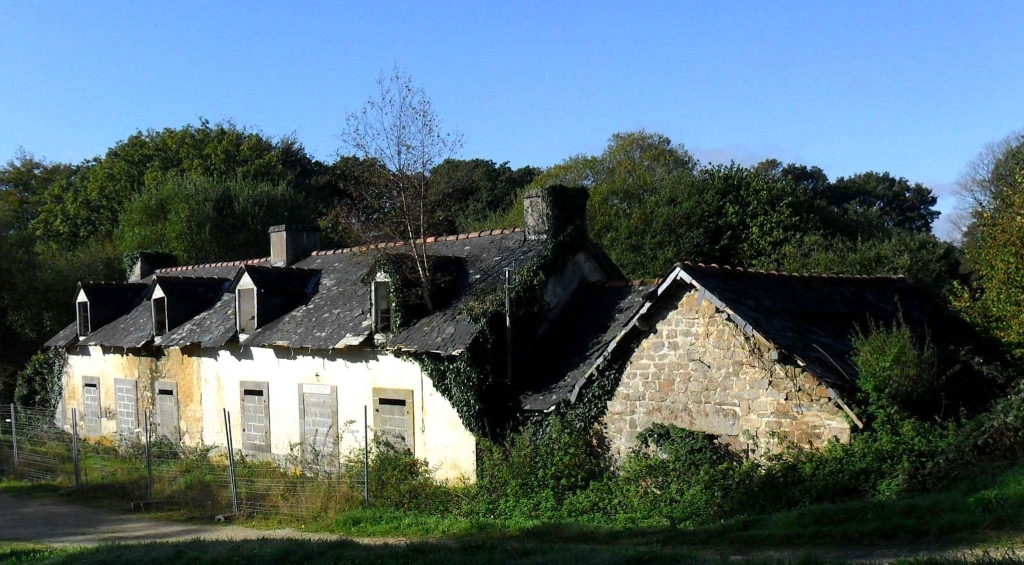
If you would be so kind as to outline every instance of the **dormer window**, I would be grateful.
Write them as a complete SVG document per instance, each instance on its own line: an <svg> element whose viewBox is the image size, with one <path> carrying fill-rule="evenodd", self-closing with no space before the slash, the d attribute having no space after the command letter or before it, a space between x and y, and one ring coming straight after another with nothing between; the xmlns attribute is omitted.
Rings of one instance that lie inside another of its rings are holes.
<svg viewBox="0 0 1024 565"><path fill-rule="evenodd" d="M88 336L91 332L91 324L89 302L85 300L77 301L77 311L78 333L79 336Z"/></svg>
<svg viewBox="0 0 1024 565"><path fill-rule="evenodd" d="M390 281L379 276L378 279L374 281L372 289L373 323L374 332L385 334L390 333L392 329L392 309L390 293Z"/></svg>
<svg viewBox="0 0 1024 565"><path fill-rule="evenodd" d="M167 333L168 329L167 302L166 297L155 297L152 301L154 328L154 335L161 336Z"/></svg>
<svg viewBox="0 0 1024 565"><path fill-rule="evenodd" d="M247 335L255 332L256 328L256 288L238 288L236 292L236 297L237 329L239 333Z"/></svg>

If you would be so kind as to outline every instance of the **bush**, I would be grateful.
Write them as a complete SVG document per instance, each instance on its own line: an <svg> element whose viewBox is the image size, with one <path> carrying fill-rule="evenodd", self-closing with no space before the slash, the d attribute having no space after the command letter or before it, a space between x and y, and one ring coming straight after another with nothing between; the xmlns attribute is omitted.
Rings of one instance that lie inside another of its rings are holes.
<svg viewBox="0 0 1024 565"><path fill-rule="evenodd" d="M453 490L445 485L435 482L425 460L417 459L409 450L396 448L388 441L375 437L369 463L370 481L369 485L371 506L399 510L435 513L449 513L454 505L455 499Z"/></svg>
<svg viewBox="0 0 1024 565"><path fill-rule="evenodd" d="M24 368L17 374L14 395L15 404L52 410L56 408L60 400L63 385L62 378L66 355L62 350L50 349L35 354Z"/></svg>
<svg viewBox="0 0 1024 565"><path fill-rule="evenodd" d="M855 351L852 360L858 371L858 386L863 394L863 403L869 414L877 419L896 418L901 419L911 414L920 413L926 403L935 400L935 392L942 386L942 376L939 369L935 350L927 336L919 340L901 317L889 327L879 324L871 324L869 333L858 332L854 340ZM932 407L931 413L938 412Z"/></svg>
<svg viewBox="0 0 1024 565"><path fill-rule="evenodd" d="M534 425L510 436L501 444L482 440L478 449L481 454L477 482L474 488L474 512L493 518L544 518L555 519L563 516L562 507L566 500L607 475L610 469L610 462L606 452L599 448L595 434L580 433L558 419L553 419L546 428Z"/></svg>
<svg viewBox="0 0 1024 565"><path fill-rule="evenodd" d="M624 464L619 481L619 499L630 514L665 520L672 525L698 525L721 519L736 510L734 492L748 478L741 459L711 435L662 424L655 424L638 434L638 443Z"/></svg>

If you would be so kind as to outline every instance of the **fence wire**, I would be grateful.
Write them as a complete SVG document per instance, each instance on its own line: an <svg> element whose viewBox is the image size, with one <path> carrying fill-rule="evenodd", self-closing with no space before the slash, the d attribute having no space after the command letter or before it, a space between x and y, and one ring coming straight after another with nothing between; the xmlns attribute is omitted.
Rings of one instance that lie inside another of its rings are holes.
<svg viewBox="0 0 1024 565"><path fill-rule="evenodd" d="M314 517L360 506L368 502L365 421L329 438L310 438L306 443L292 444L287 454L252 453L238 449L242 436L241 423L232 419L230 434L226 424L229 418L225 411L195 410L178 412L175 426L164 417L156 421L151 413L140 414L137 429L87 431L80 413L72 409L65 415L42 409L0 405L0 473L26 480L55 482L101 498L129 503L133 508L174 507L211 515L234 513Z"/></svg>

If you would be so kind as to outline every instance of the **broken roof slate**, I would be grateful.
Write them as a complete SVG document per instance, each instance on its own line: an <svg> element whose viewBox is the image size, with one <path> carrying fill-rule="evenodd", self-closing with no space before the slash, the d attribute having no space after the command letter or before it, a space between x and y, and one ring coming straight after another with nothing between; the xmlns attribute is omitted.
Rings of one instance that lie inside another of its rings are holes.
<svg viewBox="0 0 1024 565"><path fill-rule="evenodd" d="M277 345L289 347L306 347L314 349L328 349L344 347L346 340L360 342L370 333L370 288L362 280L373 264L373 257L368 253L347 253L327 256L312 256L295 265L311 272L320 271L320 276L316 291L305 303L265 325L254 333L245 341L245 345L262 346Z"/></svg>
<svg viewBox="0 0 1024 565"><path fill-rule="evenodd" d="M653 286L634 284L610 284L606 285L584 285L577 290L563 311L547 330L541 339L542 349L532 352L531 359L538 365L529 369L530 374L539 375L536 386L521 398L521 406L528 410L547 410L571 395L600 360L609 347L627 328L644 303Z"/></svg>

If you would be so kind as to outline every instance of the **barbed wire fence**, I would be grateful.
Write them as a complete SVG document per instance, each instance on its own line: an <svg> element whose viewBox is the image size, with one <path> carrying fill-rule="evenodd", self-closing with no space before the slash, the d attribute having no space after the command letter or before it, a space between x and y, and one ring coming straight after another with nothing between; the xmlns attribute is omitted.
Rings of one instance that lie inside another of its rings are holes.
<svg viewBox="0 0 1024 565"><path fill-rule="evenodd" d="M242 436L241 424L226 410L182 410L171 422L147 412L116 431L102 429L103 421L86 423L77 409L69 409L65 423L59 411L6 405L0 407L0 473L23 480L52 482L105 500L126 503L132 510L183 509L200 516L253 515L314 518L369 504L369 434L366 408L361 422L345 421L341 430L329 430L327 437L308 437L304 443L291 444L288 454L251 453L238 448L234 441Z"/></svg>

